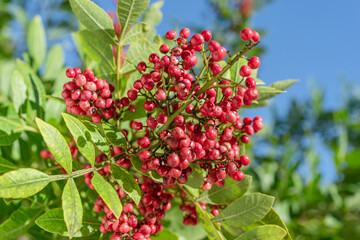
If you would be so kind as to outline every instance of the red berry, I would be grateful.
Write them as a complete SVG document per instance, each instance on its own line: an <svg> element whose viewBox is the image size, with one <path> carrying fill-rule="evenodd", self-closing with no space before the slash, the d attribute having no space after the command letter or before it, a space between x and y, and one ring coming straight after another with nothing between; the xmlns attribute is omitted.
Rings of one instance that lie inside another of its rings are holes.
<svg viewBox="0 0 360 240"><path fill-rule="evenodd" d="M161 48L159 49L161 53L165 53L169 52L170 48L169 45L165 44L163 44L159 47Z"/></svg>
<svg viewBox="0 0 360 240"><path fill-rule="evenodd" d="M140 73L142 73L146 71L146 67L147 67L145 62L140 62L139 64L138 62L137 69Z"/></svg>
<svg viewBox="0 0 360 240"><path fill-rule="evenodd" d="M70 68L66 70L66 76L69 78L74 78L76 74L74 70Z"/></svg>
<svg viewBox="0 0 360 240"><path fill-rule="evenodd" d="M166 99L166 95L165 91L164 91L160 89L161 90L158 90L155 94L156 99L160 101L164 101Z"/></svg>
<svg viewBox="0 0 360 240"><path fill-rule="evenodd" d="M176 36L176 32L172 30L169 31L165 34L167 35L165 35L168 40L171 40L175 38Z"/></svg>
<svg viewBox="0 0 360 240"><path fill-rule="evenodd" d="M250 77L248 77L245 82L245 83L247 86L247 87L251 88L255 88L256 86L256 80L254 78Z"/></svg>
<svg viewBox="0 0 360 240"><path fill-rule="evenodd" d="M253 35L253 31L249 28L245 28L240 32L240 36L243 41L248 41L252 39Z"/></svg>
<svg viewBox="0 0 360 240"><path fill-rule="evenodd" d="M140 151L139 156L140 160L145 161L149 160L151 156L151 153L148 151L145 150L141 152Z"/></svg>
<svg viewBox="0 0 360 240"><path fill-rule="evenodd" d="M181 115L177 115L179 116L175 117L174 121L177 125L181 125L185 123L185 118Z"/></svg>
<svg viewBox="0 0 360 240"><path fill-rule="evenodd" d="M137 90L135 89L130 89L127 93L128 98L131 100L136 100L137 98Z"/></svg>
<svg viewBox="0 0 360 240"><path fill-rule="evenodd" d="M220 213L218 209L213 209L211 212L212 215L216 217L216 215L217 217Z"/></svg>
<svg viewBox="0 0 360 240"><path fill-rule="evenodd" d="M255 56L253 56L248 62L248 66L252 69L257 69L260 65L261 62L259 57Z"/></svg>
<svg viewBox="0 0 360 240"><path fill-rule="evenodd" d="M127 203L129 204L124 205L123 211L125 212L123 213L129 213L133 211L133 205L131 203Z"/></svg>
<svg viewBox="0 0 360 240"><path fill-rule="evenodd" d="M100 96L105 99L110 97L111 95L111 91L109 89L105 89L105 88L100 91Z"/></svg>
<svg viewBox="0 0 360 240"><path fill-rule="evenodd" d="M241 138L241 142L246 144L250 142L250 137L246 135L243 135Z"/></svg>
<svg viewBox="0 0 360 240"><path fill-rule="evenodd" d="M259 33L253 30L253 35L251 40L255 42L258 42L260 40L260 36Z"/></svg>
<svg viewBox="0 0 360 240"><path fill-rule="evenodd" d="M209 42L211 40L212 36L212 35L211 31L207 30L204 30L201 34L204 38L205 42Z"/></svg>
<svg viewBox="0 0 360 240"><path fill-rule="evenodd" d="M194 46L203 44L205 41L203 35L196 33L198 34L194 34L191 38L190 41L193 46L194 44Z"/></svg>
<svg viewBox="0 0 360 240"><path fill-rule="evenodd" d="M100 114L96 113L92 115L92 121L95 123L100 123L102 118L102 116Z"/></svg>
<svg viewBox="0 0 360 240"><path fill-rule="evenodd" d="M76 76L76 78L75 82L78 87L85 85L87 81L85 76L81 74L80 74Z"/></svg>
<svg viewBox="0 0 360 240"><path fill-rule="evenodd" d="M129 225L126 223L122 223L119 228L119 231L122 233L128 233L130 230Z"/></svg>
<svg viewBox="0 0 360 240"><path fill-rule="evenodd" d="M75 77L83 72L81 70L80 68L75 68L73 69L75 72Z"/></svg>
<svg viewBox="0 0 360 240"><path fill-rule="evenodd" d="M160 113L156 118L156 119L160 124L164 124L167 120L167 115L163 113Z"/></svg>
<svg viewBox="0 0 360 240"><path fill-rule="evenodd" d="M241 171L236 171L232 176L235 181L240 181L244 179L244 173Z"/></svg>
<svg viewBox="0 0 360 240"><path fill-rule="evenodd" d="M154 118L153 117L149 117L146 121L147 124L150 129L156 129L158 125L158 121Z"/></svg>
<svg viewBox="0 0 360 240"><path fill-rule="evenodd" d="M222 47L218 47L220 48L217 48L217 50L212 52L212 57L214 61L220 61L226 56L227 52L226 48Z"/></svg>
<svg viewBox="0 0 360 240"><path fill-rule="evenodd" d="M98 99L94 102L94 105L98 108L104 108L106 103L105 104L105 100L100 98Z"/></svg>
<svg viewBox="0 0 360 240"><path fill-rule="evenodd" d="M248 77L250 76L252 71L251 72L251 68L247 65L243 65L240 69L239 74L243 77Z"/></svg>
<svg viewBox="0 0 360 240"><path fill-rule="evenodd" d="M167 160L167 164L171 167L177 167L179 163L180 162L179 157L177 154L173 153L172 154L168 156Z"/></svg>
<svg viewBox="0 0 360 240"><path fill-rule="evenodd" d="M246 166L250 163L250 159L247 155L244 155L240 156L240 161L242 165Z"/></svg>
<svg viewBox="0 0 360 240"><path fill-rule="evenodd" d="M190 30L187 28L183 28L182 30L181 28L180 35L182 38L188 38L190 35Z"/></svg>
<svg viewBox="0 0 360 240"><path fill-rule="evenodd" d="M210 51L210 52L214 52L219 48L221 47L220 43L214 40L213 40L209 42L208 47Z"/></svg>

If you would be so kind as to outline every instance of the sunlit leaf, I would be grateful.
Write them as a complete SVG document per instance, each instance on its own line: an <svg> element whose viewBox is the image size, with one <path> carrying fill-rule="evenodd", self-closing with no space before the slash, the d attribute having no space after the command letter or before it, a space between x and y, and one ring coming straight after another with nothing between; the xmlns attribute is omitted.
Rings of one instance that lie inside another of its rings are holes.
<svg viewBox="0 0 360 240"><path fill-rule="evenodd" d="M33 195L40 191L47 186L47 184L51 181L51 177L46 174L34 169L27 168L23 168L6 173L0 176L0 197L5 198L25 198Z"/></svg>
<svg viewBox="0 0 360 240"><path fill-rule="evenodd" d="M69 179L67 183L64 188L62 196L62 206L63 210L64 218L67 228L69 235L69 237L73 237L80 228L81 228L82 224L83 213L83 209L80 196L77 188L75 183L73 179Z"/></svg>
<svg viewBox="0 0 360 240"><path fill-rule="evenodd" d="M123 169L119 166L116 164L112 164L111 168L110 168L112 175L122 188L134 201L137 205L138 205L141 199L141 191L139 185L131 174L127 171Z"/></svg>
<svg viewBox="0 0 360 240"><path fill-rule="evenodd" d="M55 160L66 170L68 174L72 174L72 157L70 151L70 149L65 139L57 129L53 126L45 122L38 118L36 118L36 122L43 137L46 144L50 151L53 155Z"/></svg>
<svg viewBox="0 0 360 240"><path fill-rule="evenodd" d="M99 173L95 172L94 171L93 179L92 177L91 183L99 194L105 203L109 208L118 220L122 211L122 206L120 200L113 186L104 179Z"/></svg>

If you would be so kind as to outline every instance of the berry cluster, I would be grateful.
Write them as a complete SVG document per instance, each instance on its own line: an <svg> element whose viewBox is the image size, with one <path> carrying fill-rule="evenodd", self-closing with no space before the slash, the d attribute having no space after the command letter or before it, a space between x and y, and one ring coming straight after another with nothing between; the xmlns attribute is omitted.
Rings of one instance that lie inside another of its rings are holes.
<svg viewBox="0 0 360 240"><path fill-rule="evenodd" d="M237 111L244 105L250 105L258 96L255 79L251 77L252 69L257 69L260 65L260 60L257 56L249 59L247 63L239 69L239 73L242 78L240 82L220 77L213 84L203 91L200 82L210 80L224 69L218 63L228 55L227 50L214 40L210 41L212 36L209 30L194 34L189 41L190 33L189 29L185 28L180 31L180 35L177 39L174 31L166 32L166 39L174 41L175 45L172 49L168 44L162 44L159 50L162 56L157 53L151 53L149 57L150 67L143 62L137 64L137 69L142 75L140 79L134 82L133 87L127 93L128 98L133 101L140 96L145 98L144 108L148 113L145 127L140 120L130 121L130 128L136 131L146 129L146 136L136 139L139 149L139 157L143 162L140 169L145 173L155 169L164 179L164 183L169 186L174 185L176 181L180 184L185 184L192 171L190 163L197 163L203 168L207 175L203 189L208 191L214 183L221 187L227 175L238 181L245 177L240 167L249 164L249 158L245 155L240 153L239 145L250 142L250 136L263 128L261 117L241 119ZM250 40L250 44L259 41L258 33L249 29L244 29L241 34L243 40ZM185 111L176 116L172 121L167 119L186 103ZM202 71L196 76L198 60L200 54L203 58ZM167 129L162 129L161 124L166 125ZM151 146L158 146L154 149L147 149ZM160 136L160 143L157 136ZM204 73L208 76L203 77Z"/></svg>
<svg viewBox="0 0 360 240"><path fill-rule="evenodd" d="M162 231L163 227L160 222L164 217L166 211L170 210L174 195L166 192L163 184L155 182L149 178L145 177L142 180L137 178L138 182L143 181L140 185L143 195L142 199L138 206L130 199L122 188L117 184L117 192L120 199L126 203L123 208L123 212L118 220L100 197L99 195L94 206L94 210L99 213L103 212L106 214L102 219L102 224L100 228L101 233L109 232L113 232L111 240L130 239L149 239L150 236ZM135 207L137 210L133 211Z"/></svg>
<svg viewBox="0 0 360 240"><path fill-rule="evenodd" d="M258 116L253 119L249 117L241 118L238 111L244 105L250 105L257 99L259 94L252 71L260 66L260 59L256 56L249 59L239 54L236 62L241 57L246 58L246 63L239 68L240 81L224 78L224 59L228 58L229 63L235 61L228 51L216 41L212 40L212 33L208 30L190 36L190 29L184 28L180 32L178 37L175 31L166 32L166 38L176 46L171 47L167 44L162 44L159 49L159 53L152 53L149 57L149 66L144 61L138 64L137 69L141 74L141 78L133 83L133 88L127 92L127 97L112 101L113 86L105 80L95 78L91 69L83 72L77 68L67 70L66 75L73 80L65 84L62 96L65 100L67 111L80 116L86 115L91 116L93 122L99 123L103 118L121 120L121 115L136 112L136 105L130 101L136 101L138 97L146 98L143 106L147 113L146 123L134 119L128 123L133 132L130 136L127 130L121 130L131 147L127 149L112 145L111 163L127 168L133 166L129 158L137 155L142 162L141 167L142 172L156 171L163 179L161 183L144 176L135 178L142 192L142 199L137 206L118 184L114 184L117 190L117 194L124 206L121 216L117 219L99 195L93 209L99 213L105 213L102 219L101 232L112 232L112 240L127 239L148 239L163 229L160 222L171 207L171 202L175 196L183 201L179 208L184 212L184 225L196 225L198 221L195 205L187 199L186 194L176 183L185 184L193 171L193 167L201 168L204 179L202 190L207 191L215 184L220 187L224 185L227 175L239 182L245 177L241 167L250 164L250 158L241 151L241 145L249 143L252 135L263 128L262 118ZM240 34L242 40L249 41L245 48L250 49L259 41L260 37L258 33L246 27ZM106 178L111 180L110 161L104 153L96 157L97 165L105 166L98 172ZM217 217L220 206L212 205L202 202L200 206ZM94 189L91 183L92 173L86 173L85 182L90 188ZM52 158L48 150L43 150L40 155L45 158ZM73 145L69 145L75 157L78 149ZM89 164L83 168L90 168ZM116 113L116 108L121 109Z"/></svg>
<svg viewBox="0 0 360 240"><path fill-rule="evenodd" d="M91 116L92 121L95 123L99 123L103 117L110 119L114 118L115 114L115 110L114 102L112 98L112 92L114 91L114 87L105 80L94 77L93 71L87 69L82 73L80 68L75 68L73 69L67 69L66 76L72 80L64 84L62 94L61 94L65 101L66 105L66 110L72 114L81 116L85 115Z"/></svg>

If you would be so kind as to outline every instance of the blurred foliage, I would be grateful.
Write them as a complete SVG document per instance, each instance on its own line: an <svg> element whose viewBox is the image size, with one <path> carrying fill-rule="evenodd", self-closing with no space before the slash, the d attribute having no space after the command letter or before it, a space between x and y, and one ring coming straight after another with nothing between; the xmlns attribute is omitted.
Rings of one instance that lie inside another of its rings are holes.
<svg viewBox="0 0 360 240"><path fill-rule="evenodd" d="M314 91L312 97L304 102L292 100L288 111L273 109L273 124L267 128L266 133L257 139L253 144L262 149L251 154L256 161L249 170L253 171L254 181L258 183L255 190L275 196L277 200L275 206L287 223L290 230L296 239L360 239L360 209L359 205L360 199L360 161L360 93L348 89L346 99L343 100L343 105L340 109L330 110L324 108L324 93L318 89ZM324 171L333 171L335 175L330 180L325 180L330 174Z"/></svg>

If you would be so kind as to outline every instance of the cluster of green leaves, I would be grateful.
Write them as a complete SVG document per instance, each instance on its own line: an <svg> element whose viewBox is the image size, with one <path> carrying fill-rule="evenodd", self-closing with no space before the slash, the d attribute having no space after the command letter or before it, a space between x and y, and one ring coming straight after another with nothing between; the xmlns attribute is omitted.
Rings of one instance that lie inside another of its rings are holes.
<svg viewBox="0 0 360 240"><path fill-rule="evenodd" d="M31 168L22 168L14 170L14 165L5 159L1 159L1 172L12 170L0 176L0 197L10 199L28 198L45 188L50 182L67 179L67 182L63 189L62 196L62 209L58 208L48 211L36 219L37 225L47 231L65 236L74 237L83 237L95 233L98 224L92 224L97 220L91 220L91 216L84 215L84 222L83 219L83 209L81 197L74 179L75 178L94 171L94 175L91 182L95 189L118 219L122 210L122 206L114 187L103 178L100 174L96 172L99 168L95 167L95 146L102 149L110 149L110 144L116 144L121 147L127 148L127 144L123 135L118 129L116 132L108 124L104 123L102 127L104 130L99 129L96 125L84 120L80 120L68 114L63 113L63 117L67 127L72 134L74 139L81 154L91 164L92 168L83 170L73 171L73 160L67 142L60 132L53 126L45 122L38 118L36 120L39 130L44 139L48 148L53 155L56 162L65 169L68 175L50 175ZM114 178L133 199L138 205L140 198L140 189L133 176L126 171L121 169L118 165L114 165L110 168ZM3 229L8 231L12 229L9 225L17 228L19 224L15 224L11 219L0 226L0 231ZM4 239L12 238L17 235L8 233ZM18 230L15 234L22 233Z"/></svg>

